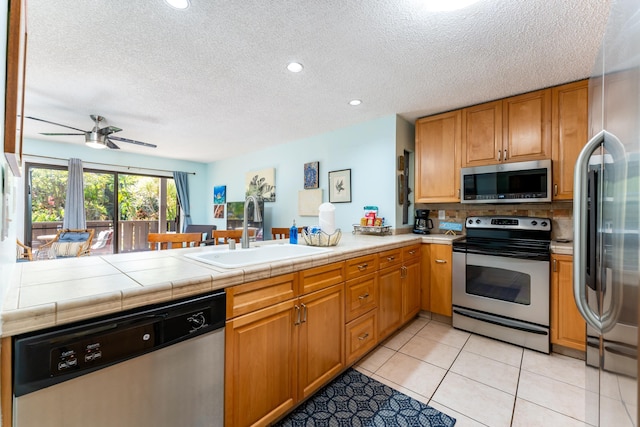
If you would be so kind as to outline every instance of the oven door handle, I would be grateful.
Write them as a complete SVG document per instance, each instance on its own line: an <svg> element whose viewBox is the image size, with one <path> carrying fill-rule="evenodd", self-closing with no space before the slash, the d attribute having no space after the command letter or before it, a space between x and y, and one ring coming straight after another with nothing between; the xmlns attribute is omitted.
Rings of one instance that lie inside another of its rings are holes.
<svg viewBox="0 0 640 427"><path fill-rule="evenodd" d="M587 280L585 270L585 262L588 256L586 244L588 231L586 228L588 211L587 206L588 201L587 188L589 160L594 151L603 145L615 163L621 166L616 169L617 174L616 181L623 179L626 175L626 158L625 147L616 136L604 130L596 134L584 147L577 158L574 175L574 236L573 249L574 257L573 284L574 298L579 312L589 325L601 332L606 332L613 328L617 322L622 301L622 292L619 285L614 284L605 291L611 293L611 301L609 309L600 316L589 307L587 299ZM625 197L625 191L618 185L614 185L614 200L620 200ZM617 209L617 224L623 224L624 214L624 209ZM601 267L596 265L591 265L591 274L595 276ZM592 219L590 226L599 229L599 224ZM615 245L621 247L623 241L619 238Z"/></svg>

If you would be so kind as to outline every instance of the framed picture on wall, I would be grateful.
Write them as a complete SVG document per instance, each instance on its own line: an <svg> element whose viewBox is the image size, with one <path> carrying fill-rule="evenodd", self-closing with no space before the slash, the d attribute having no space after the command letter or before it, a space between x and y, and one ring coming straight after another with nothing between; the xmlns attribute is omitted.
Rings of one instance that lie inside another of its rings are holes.
<svg viewBox="0 0 640 427"><path fill-rule="evenodd" d="M317 189L319 186L319 162L304 163L304 189Z"/></svg>
<svg viewBox="0 0 640 427"><path fill-rule="evenodd" d="M346 203L351 202L351 169L333 171L329 172L329 202L334 203Z"/></svg>

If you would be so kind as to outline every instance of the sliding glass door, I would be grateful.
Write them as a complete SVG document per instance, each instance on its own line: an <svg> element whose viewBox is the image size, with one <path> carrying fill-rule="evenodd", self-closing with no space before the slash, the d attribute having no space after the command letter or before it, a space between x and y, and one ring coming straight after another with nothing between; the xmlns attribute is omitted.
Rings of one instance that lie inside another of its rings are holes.
<svg viewBox="0 0 640 427"><path fill-rule="evenodd" d="M127 174L118 172L85 169L83 175L87 227L95 230L91 254L104 254L148 250L147 237L149 232L176 231L179 220L179 209L174 181L167 177ZM27 164L24 238L25 242L36 250L42 244L51 239L62 226L64 215L67 181L67 167L37 164Z"/></svg>

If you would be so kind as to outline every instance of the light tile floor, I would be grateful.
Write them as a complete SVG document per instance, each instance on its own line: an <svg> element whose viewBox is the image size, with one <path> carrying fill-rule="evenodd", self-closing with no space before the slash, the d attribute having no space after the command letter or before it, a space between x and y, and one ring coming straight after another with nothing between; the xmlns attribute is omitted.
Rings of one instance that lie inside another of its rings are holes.
<svg viewBox="0 0 640 427"><path fill-rule="evenodd" d="M356 364L356 369L388 385L457 419L456 427L503 426L533 427L538 426L585 427L585 361L553 353L547 355L454 329L449 325L424 318L418 317Z"/></svg>

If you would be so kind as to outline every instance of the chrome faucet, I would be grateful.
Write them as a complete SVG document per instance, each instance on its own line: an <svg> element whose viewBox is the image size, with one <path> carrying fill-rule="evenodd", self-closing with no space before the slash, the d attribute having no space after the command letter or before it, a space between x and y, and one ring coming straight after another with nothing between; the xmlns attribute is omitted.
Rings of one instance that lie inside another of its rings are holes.
<svg viewBox="0 0 640 427"><path fill-rule="evenodd" d="M243 219L243 228L241 240L241 247L244 249L249 247L248 224L248 207L250 203L253 203L254 209L253 221L258 222L262 222L262 218L260 212L258 201L258 197L254 195L250 195L246 197L244 206Z"/></svg>

